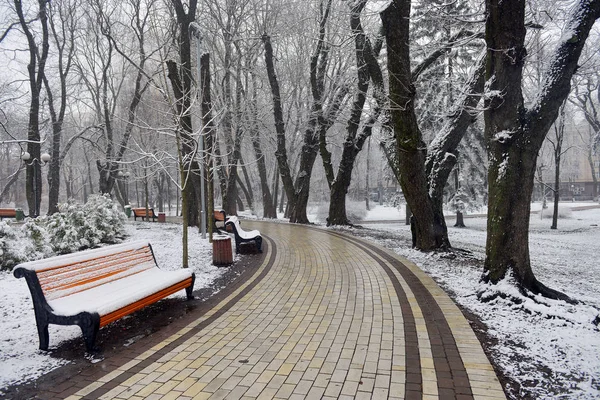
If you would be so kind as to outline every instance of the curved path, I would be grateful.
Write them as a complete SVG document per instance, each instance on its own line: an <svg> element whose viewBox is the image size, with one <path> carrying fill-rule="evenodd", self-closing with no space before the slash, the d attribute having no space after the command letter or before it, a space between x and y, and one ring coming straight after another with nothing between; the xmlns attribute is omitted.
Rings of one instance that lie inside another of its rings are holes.
<svg viewBox="0 0 600 400"><path fill-rule="evenodd" d="M131 355L128 362L113 369L105 367L87 378L78 375L79 383L54 396L75 399L252 399L256 398L305 399L505 399L504 394L494 372L469 324L449 297L427 276L413 264L388 251L358 239L327 230L295 225L245 221L243 226L261 230L265 238L264 261L251 277L214 307L184 327L162 333L162 338L152 347Z"/></svg>

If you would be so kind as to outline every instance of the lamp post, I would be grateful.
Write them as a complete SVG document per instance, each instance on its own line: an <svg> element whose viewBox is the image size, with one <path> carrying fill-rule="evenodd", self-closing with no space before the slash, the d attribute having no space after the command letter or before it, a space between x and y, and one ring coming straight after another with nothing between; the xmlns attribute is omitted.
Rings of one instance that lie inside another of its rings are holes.
<svg viewBox="0 0 600 400"><path fill-rule="evenodd" d="M35 158L31 159L30 153L24 152L21 156L21 158L25 164L32 167L33 171L33 183L32 187L33 191L33 203L34 205L33 210L29 210L29 216L34 218L38 217L40 213L41 195L41 183L38 188L38 173L42 174L41 173L41 166L46 164L50 161L51 157L48 153L41 154L40 159Z"/></svg>
<svg viewBox="0 0 600 400"><path fill-rule="evenodd" d="M201 238L206 240L206 224L205 201L205 193L204 170L205 165L204 160L204 137L201 133L199 141L199 152L201 156L200 174L201 196ZM201 46L202 36L200 32L200 27L195 21L189 24L189 32L191 36L195 37L196 41L197 75L198 73L197 81L198 89L199 93L201 89ZM198 98L202 99L201 94Z"/></svg>

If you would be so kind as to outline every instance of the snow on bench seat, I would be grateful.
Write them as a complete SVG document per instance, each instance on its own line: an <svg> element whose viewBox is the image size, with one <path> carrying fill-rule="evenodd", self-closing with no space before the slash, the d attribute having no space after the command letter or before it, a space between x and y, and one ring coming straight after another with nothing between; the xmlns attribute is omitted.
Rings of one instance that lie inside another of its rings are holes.
<svg viewBox="0 0 600 400"><path fill-rule="evenodd" d="M235 237L236 247L236 252L239 253L239 247L241 243L247 242L254 241L258 252L262 252L262 237L259 230L245 231L241 228L239 220L236 216L232 216L227 220L226 225L232 228L232 231Z"/></svg>
<svg viewBox="0 0 600 400"><path fill-rule="evenodd" d="M20 264L14 269L14 275L18 278L25 276L32 296L40 340L40 349L48 350L48 324L69 325L79 325L82 330L88 351L92 351L95 338L99 328L122 317L140 309L182 289L186 290L188 298L193 298L192 292L195 275L188 270L163 271L158 268L150 244L144 240L106 247Z"/></svg>

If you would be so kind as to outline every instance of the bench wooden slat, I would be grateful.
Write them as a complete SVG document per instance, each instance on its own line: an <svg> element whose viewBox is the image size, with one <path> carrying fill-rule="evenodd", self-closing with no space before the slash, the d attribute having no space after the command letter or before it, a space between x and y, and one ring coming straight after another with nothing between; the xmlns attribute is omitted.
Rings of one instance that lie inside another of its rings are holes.
<svg viewBox="0 0 600 400"><path fill-rule="evenodd" d="M93 287L92 282L99 281L96 286L113 279L119 279L122 277L114 277L118 274L137 266L145 265L144 270L154 267L154 262L152 254L148 251L129 254L125 257L107 257L106 261L105 259L92 260L92 262L71 265L63 271L57 271L56 268L38 273L38 278L43 291L46 297L56 298L71 294L73 293L67 289L79 286ZM52 294L61 291L68 291L61 295ZM137 273L143 271L139 268L134 271Z"/></svg>
<svg viewBox="0 0 600 400"><path fill-rule="evenodd" d="M191 277L186 280L154 294L118 310L100 317L100 328L123 317L141 309L146 306L154 303L161 299L188 287L191 283L192 279Z"/></svg>
<svg viewBox="0 0 600 400"><path fill-rule="evenodd" d="M153 209L154 208L149 208L147 214L146 212L146 208L132 208L132 211L134 215L134 220L137 220L138 217L143 218L141 219L146 218L148 221L150 217L151 219L152 217L153 221L157 218L157 216Z"/></svg>

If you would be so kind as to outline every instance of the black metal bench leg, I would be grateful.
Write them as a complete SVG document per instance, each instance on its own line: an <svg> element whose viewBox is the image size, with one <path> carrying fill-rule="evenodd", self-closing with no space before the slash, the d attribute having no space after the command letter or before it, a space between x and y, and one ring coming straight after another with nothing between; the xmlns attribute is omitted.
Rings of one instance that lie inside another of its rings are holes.
<svg viewBox="0 0 600 400"><path fill-rule="evenodd" d="M39 338L39 349L42 350L47 351L49 346L49 338L48 325L47 321L42 323L38 322L37 325L38 332Z"/></svg>
<svg viewBox="0 0 600 400"><path fill-rule="evenodd" d="M192 281L190 286L185 289L186 291L187 299L189 300L193 300L194 298L193 293L193 289L195 281L195 273L193 273L192 276Z"/></svg>
<svg viewBox="0 0 600 400"><path fill-rule="evenodd" d="M259 236L255 238L256 248L257 246L257 251L260 253L262 253L262 237Z"/></svg>
<svg viewBox="0 0 600 400"><path fill-rule="evenodd" d="M81 328L85 343L87 352L91 353L97 350L97 349L94 345L100 325L100 316L97 314L82 313L80 320L78 324Z"/></svg>

